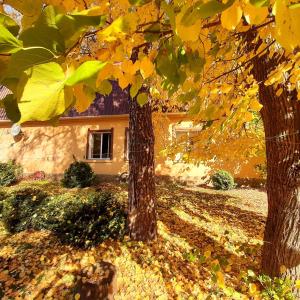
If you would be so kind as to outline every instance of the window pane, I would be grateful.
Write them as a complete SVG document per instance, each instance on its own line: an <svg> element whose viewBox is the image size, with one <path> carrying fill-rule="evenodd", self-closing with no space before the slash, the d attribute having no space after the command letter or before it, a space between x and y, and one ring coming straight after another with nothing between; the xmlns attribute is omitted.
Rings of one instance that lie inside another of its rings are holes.
<svg viewBox="0 0 300 300"><path fill-rule="evenodd" d="M111 134L109 133L103 133L102 138L102 154L101 158L105 159L109 159L110 157L110 142Z"/></svg>
<svg viewBox="0 0 300 300"><path fill-rule="evenodd" d="M92 158L101 158L100 154L101 142L101 134L93 134L93 138L92 153Z"/></svg>

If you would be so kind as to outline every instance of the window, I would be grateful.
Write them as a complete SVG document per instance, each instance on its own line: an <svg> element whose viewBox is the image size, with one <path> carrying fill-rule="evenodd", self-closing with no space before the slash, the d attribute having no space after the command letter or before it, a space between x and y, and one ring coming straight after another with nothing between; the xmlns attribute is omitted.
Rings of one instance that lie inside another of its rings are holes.
<svg viewBox="0 0 300 300"><path fill-rule="evenodd" d="M129 128L125 128L125 136L124 151L124 160L128 161L129 159Z"/></svg>
<svg viewBox="0 0 300 300"><path fill-rule="evenodd" d="M189 128L174 128L174 133L175 141L176 143L184 146L185 150L186 151L190 152L190 151L194 150L195 144L197 142L197 138L200 132L201 132L201 128L196 127L193 127Z"/></svg>
<svg viewBox="0 0 300 300"><path fill-rule="evenodd" d="M112 130L98 131L89 131L88 138L88 149L87 158L90 159L107 160L111 160L112 158L112 146L113 130L111 129Z"/></svg>

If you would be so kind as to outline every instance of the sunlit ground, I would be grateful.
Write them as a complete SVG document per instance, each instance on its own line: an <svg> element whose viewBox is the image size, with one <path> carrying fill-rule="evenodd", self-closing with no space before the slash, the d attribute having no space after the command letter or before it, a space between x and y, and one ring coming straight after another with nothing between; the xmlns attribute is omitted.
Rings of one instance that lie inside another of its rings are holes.
<svg viewBox="0 0 300 300"><path fill-rule="evenodd" d="M9 236L2 226L0 230L0 289L3 299L74 299L75 292L74 287L80 270L99 261L109 261L117 267L117 292L114 299L204 299L209 295L214 299L250 299L256 291L242 280L249 269L257 272L260 262L260 255L266 211L266 193L256 190L237 190L226 192L220 192L208 189L181 187L170 184L162 184L157 187L158 202L159 236L157 241L147 244L129 241L126 237L124 241L109 241L89 250L82 250L63 245L49 232L24 232ZM126 187L106 183L101 189L114 189L122 201L126 201ZM65 190L54 184L43 182L44 187L54 193L61 193ZM89 276L96 277L96 273Z"/></svg>

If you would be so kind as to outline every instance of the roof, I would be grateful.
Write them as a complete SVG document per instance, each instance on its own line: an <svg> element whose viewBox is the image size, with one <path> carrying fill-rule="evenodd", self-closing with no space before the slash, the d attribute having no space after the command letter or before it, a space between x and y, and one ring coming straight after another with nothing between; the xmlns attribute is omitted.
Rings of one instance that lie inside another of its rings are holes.
<svg viewBox="0 0 300 300"><path fill-rule="evenodd" d="M93 117L115 115L121 115L129 113L129 107L128 100L129 95L127 90L122 90L116 82L111 82L113 87L112 93L110 95L106 96L97 93L95 99L88 109L82 113L78 113L74 108L69 111L66 115L61 118L63 119L67 118L88 117ZM9 90L3 86L0 86L0 100L6 98L4 97L11 92ZM0 121L7 121L8 119L4 109L0 107Z"/></svg>
<svg viewBox="0 0 300 300"><path fill-rule="evenodd" d="M0 86L0 100L4 99L8 94L11 94L11 91L5 87L4 86ZM4 108L0 108L0 120L8 120L6 113Z"/></svg>
<svg viewBox="0 0 300 300"><path fill-rule="evenodd" d="M129 96L127 90L122 90L119 86L117 82L113 81L112 82L113 89L110 95L106 96L97 93L94 102L90 106L85 112L79 113L73 108L65 117L69 118L80 117L95 117L103 115L114 115L129 114L129 102L128 104Z"/></svg>

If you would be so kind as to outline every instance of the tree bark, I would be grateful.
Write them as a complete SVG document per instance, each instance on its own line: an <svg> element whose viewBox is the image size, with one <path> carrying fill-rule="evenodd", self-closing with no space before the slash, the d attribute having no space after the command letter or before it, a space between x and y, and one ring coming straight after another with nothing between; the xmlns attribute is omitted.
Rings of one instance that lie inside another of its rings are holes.
<svg viewBox="0 0 300 300"><path fill-rule="evenodd" d="M263 106L261 113L265 130L267 165L267 183L268 205L268 214L264 237L264 242L262 258L262 266L263 272L273 277L288 277L294 280L300 278L300 164L300 103L297 99L297 95L296 91L289 91L288 86L288 81L280 85L276 90L274 86L266 86L264 82L271 71L278 67L278 64L285 59L283 56L275 55L270 59L268 53L253 60L253 66L252 73L259 84L259 97L260 101ZM275 95L280 87L284 90L281 95ZM300 298L299 290L294 294Z"/></svg>
<svg viewBox="0 0 300 300"><path fill-rule="evenodd" d="M152 123L152 110L149 102L141 107L134 98L129 100L129 187L128 191L129 195L129 211L128 222L130 239L142 241L152 240L156 238L157 234L156 207L155 180L154 157L154 133Z"/></svg>

